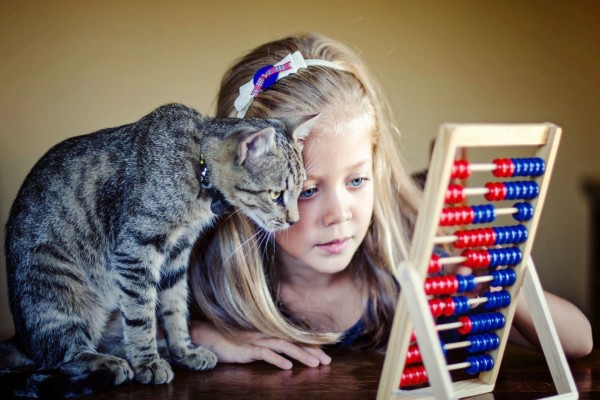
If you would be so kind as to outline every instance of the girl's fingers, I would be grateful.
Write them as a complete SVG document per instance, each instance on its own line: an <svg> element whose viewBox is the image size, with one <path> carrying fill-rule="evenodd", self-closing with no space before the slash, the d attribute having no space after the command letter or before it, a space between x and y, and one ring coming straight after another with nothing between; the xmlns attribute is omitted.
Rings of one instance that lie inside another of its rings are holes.
<svg viewBox="0 0 600 400"><path fill-rule="evenodd" d="M303 348L318 359L319 359L321 365L329 365L331 362L331 357L326 354L322 349L318 347L304 346Z"/></svg>
<svg viewBox="0 0 600 400"><path fill-rule="evenodd" d="M250 351L253 353L251 356L254 360L261 360L273 365L279 368L284 369L291 369L293 365L291 361L272 350L267 347L257 346L253 346Z"/></svg>
<svg viewBox="0 0 600 400"><path fill-rule="evenodd" d="M277 353L283 354L304 364L310 367L315 367L319 366L321 362L319 358L305 348L281 339L266 339L259 344L268 348Z"/></svg>

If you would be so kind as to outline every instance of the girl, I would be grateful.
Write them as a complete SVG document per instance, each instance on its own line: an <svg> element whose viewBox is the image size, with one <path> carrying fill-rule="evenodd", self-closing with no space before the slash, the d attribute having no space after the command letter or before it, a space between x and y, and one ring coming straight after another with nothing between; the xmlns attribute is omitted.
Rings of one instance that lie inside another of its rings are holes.
<svg viewBox="0 0 600 400"><path fill-rule="evenodd" d="M218 98L217 116L264 118L319 113L318 121L304 144L303 157L308 177L299 200L300 220L296 225L271 237L256 228L237 212L220 221L206 238L197 244L191 267L192 288L201 321L194 321L191 328L193 340L212 349L222 362L245 362L263 360L282 368L292 368L291 358L310 366L330 363L330 358L317 346L335 343L339 347L383 349L387 341L399 292L395 267L407 256L412 228L416 218L421 193L405 169L400 152L400 135L393 125L382 93L362 62L350 49L336 41L314 34L286 38L259 46L237 62L224 76ZM586 318L575 306L555 296L547 296L567 356L578 357L591 351L591 328ZM525 303L519 299L514 325L513 339L522 344L539 346Z"/></svg>

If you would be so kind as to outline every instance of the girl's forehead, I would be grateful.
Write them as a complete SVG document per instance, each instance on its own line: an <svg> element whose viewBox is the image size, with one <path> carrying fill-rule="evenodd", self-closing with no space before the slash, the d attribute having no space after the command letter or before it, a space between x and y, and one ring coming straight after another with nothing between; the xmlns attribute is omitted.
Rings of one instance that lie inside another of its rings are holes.
<svg viewBox="0 0 600 400"><path fill-rule="evenodd" d="M375 127L375 121L373 115L364 111L357 104L346 104L339 107L329 107L321 112L314 130L322 134L339 135L343 135L349 132L365 132L371 134Z"/></svg>
<svg viewBox="0 0 600 400"><path fill-rule="evenodd" d="M366 128L361 124L356 124L349 124L344 130L336 129L331 129L315 126L308 137L305 141L303 151L303 159L309 175L318 170L320 175L330 173L337 167L345 168L349 165L353 165L359 160L372 160L373 137L372 130Z"/></svg>

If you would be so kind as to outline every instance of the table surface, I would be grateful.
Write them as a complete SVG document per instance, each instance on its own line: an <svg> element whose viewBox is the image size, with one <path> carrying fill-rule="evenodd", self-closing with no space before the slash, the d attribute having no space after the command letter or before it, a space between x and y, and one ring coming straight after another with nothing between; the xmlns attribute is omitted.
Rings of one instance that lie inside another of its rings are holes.
<svg viewBox="0 0 600 400"><path fill-rule="evenodd" d="M375 399L385 355L372 352L347 352L331 353L333 360L331 365L314 368L296 366L291 370L281 370L262 362L247 364L220 364L212 371L198 372L175 370L176 376L171 384L154 386L131 383L109 389L85 399L91 400L114 399L176 399L181 400L201 398L220 399L258 399L262 400L277 399L333 399L337 400L366 399ZM555 394L553 383L543 354L509 345L504 357L493 396L487 395L474 397L499 400L537 399ZM600 399L600 349L596 349L590 356L569 363L580 394L580 399Z"/></svg>

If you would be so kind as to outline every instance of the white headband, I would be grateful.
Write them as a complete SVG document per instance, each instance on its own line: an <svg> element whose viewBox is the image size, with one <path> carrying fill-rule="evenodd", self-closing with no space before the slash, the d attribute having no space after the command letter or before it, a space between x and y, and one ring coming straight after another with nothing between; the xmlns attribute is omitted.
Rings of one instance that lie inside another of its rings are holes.
<svg viewBox="0 0 600 400"><path fill-rule="evenodd" d="M237 113L237 118L243 118L253 100L259 93L267 88L277 81L291 74L295 73L300 69L310 66L322 66L343 71L346 70L339 65L329 61L317 59L309 59L305 60L300 52L297 51L292 54L287 55L283 60L273 66L269 65L262 68L255 74L254 78L250 80L239 88L239 94L234 103Z"/></svg>

